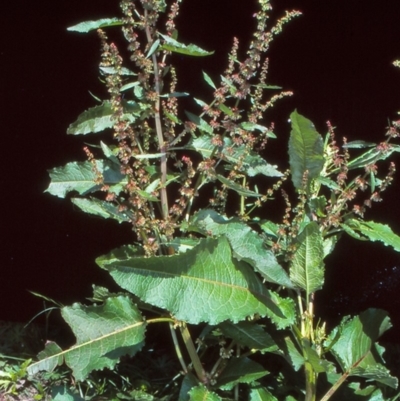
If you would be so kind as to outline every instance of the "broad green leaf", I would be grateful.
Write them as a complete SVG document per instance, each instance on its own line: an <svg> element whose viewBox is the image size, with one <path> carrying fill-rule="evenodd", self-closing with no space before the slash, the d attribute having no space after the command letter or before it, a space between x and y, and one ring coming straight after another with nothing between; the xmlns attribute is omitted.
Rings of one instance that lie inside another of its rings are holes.
<svg viewBox="0 0 400 401"><path fill-rule="evenodd" d="M211 233L211 235L216 236L226 235L233 250L233 254L238 260L242 260L250 264L256 271L260 273L265 280L293 289L293 284L290 280L285 270L281 267L272 251L266 248L261 237L247 225L235 217L230 219L220 215L213 210L206 209L199 211L193 218L189 230L199 231L203 234Z"/></svg>
<svg viewBox="0 0 400 401"><path fill-rule="evenodd" d="M140 257L126 257L116 258L115 254L102 256L95 261L98 265L109 272L114 279L121 287L139 297L142 301L167 310L179 320L195 324L202 322L217 324L226 320L238 322L256 313L262 316L267 316L279 327L285 327L294 321L294 308L291 300L281 298L265 287L249 265L242 261L238 261L233 258L228 240L223 236L217 239L208 238L200 240L198 245L182 254L170 256L161 256L148 258Z"/></svg>
<svg viewBox="0 0 400 401"><path fill-rule="evenodd" d="M395 388L397 385L397 380L391 376L388 370L381 365L380 357L375 345L376 340L385 332L392 327L386 311L370 308L359 315L351 319L346 318L340 329L340 336L336 342L332 347L332 352L341 366L343 370L351 375L364 377L381 382ZM333 330L332 335L334 336L339 328Z"/></svg>
<svg viewBox="0 0 400 401"><path fill-rule="evenodd" d="M238 146L234 145L230 138L224 138L224 145L218 148L218 152L221 156L223 160L233 165L241 165L239 171L245 172L250 178L260 174L270 177L281 177L284 175L279 171L277 170L277 166L269 164L258 154L255 152L249 151L244 145ZM205 158L210 158L215 152L215 148L209 136L204 135L190 141L188 147L196 150Z"/></svg>
<svg viewBox="0 0 400 401"><path fill-rule="evenodd" d="M81 22L75 25L67 28L68 31L72 31L84 33L101 28L109 27L114 26L119 26L123 25L123 21L117 18L106 18L98 20Z"/></svg>
<svg viewBox="0 0 400 401"><path fill-rule="evenodd" d="M304 180L304 176L307 172L308 182L318 177L324 165L324 151L323 140L320 134L316 131L314 126L311 121L294 111L290 116L292 128L289 143L289 159L292 178L293 183L296 189L303 189Z"/></svg>
<svg viewBox="0 0 400 401"><path fill-rule="evenodd" d="M160 46L161 49L177 53L193 56L206 56L214 54L214 51L210 52L206 51L195 45L191 44L185 45L166 35L159 33L159 34L166 42Z"/></svg>
<svg viewBox="0 0 400 401"><path fill-rule="evenodd" d="M215 85L210 77L206 72L202 71L204 80L214 89L216 90L217 89Z"/></svg>
<svg viewBox="0 0 400 401"><path fill-rule="evenodd" d="M131 218L124 212L120 212L115 204L97 199L97 198L90 197L88 198L72 198L71 201L84 212L90 214L96 215L108 219L112 219L116 220L120 223L127 222L131 221Z"/></svg>
<svg viewBox="0 0 400 401"><path fill-rule="evenodd" d="M301 289L305 290L308 298L310 294L322 288L324 280L324 265L323 261L324 253L323 240L317 222L310 222L298 237L298 245L293 257L290 269L290 277L292 282Z"/></svg>
<svg viewBox="0 0 400 401"><path fill-rule="evenodd" d="M58 197L63 198L70 192L75 191L81 195L85 195L100 190L101 186L95 183L97 177L90 162L86 161L87 162L71 162L62 167L59 167L48 170L51 180L49 187L44 191ZM125 179L125 176L120 173L119 168L116 164L109 161L97 160L96 165L98 170L102 175L104 179L104 184L111 186L121 183L121 181Z"/></svg>
<svg viewBox="0 0 400 401"><path fill-rule="evenodd" d="M218 174L217 179L228 188L236 192L240 195L246 197L261 197L262 195L258 193L248 189L242 186L235 182L228 179L223 176Z"/></svg>
<svg viewBox="0 0 400 401"><path fill-rule="evenodd" d="M389 226L380 223L376 223L372 221L363 221L356 219L349 219L344 226L346 226L352 230L360 233L366 237L371 241L381 241L384 245L393 247L395 251L400 252L400 237L393 232Z"/></svg>
<svg viewBox="0 0 400 401"><path fill-rule="evenodd" d="M194 114L190 112L186 111L185 112L185 113L189 119L191 121L195 124L199 130L209 134L213 134L213 129L205 120Z"/></svg>
<svg viewBox="0 0 400 401"><path fill-rule="evenodd" d="M249 401L278 401L278 399L271 394L265 387L260 386L256 386L256 387L251 388Z"/></svg>
<svg viewBox="0 0 400 401"><path fill-rule="evenodd" d="M277 350L278 346L269 334L258 324L247 321L243 321L236 324L229 322L223 322L219 327L225 336L232 339L241 346L256 350L262 350L265 352L272 352Z"/></svg>
<svg viewBox="0 0 400 401"><path fill-rule="evenodd" d="M365 367L358 366L352 369L349 376L353 376L362 377L369 380L374 380L379 382L392 388L397 389L398 383L398 379L390 375L390 371L386 367L381 364L376 364L374 365L369 365Z"/></svg>
<svg viewBox="0 0 400 401"><path fill-rule="evenodd" d="M70 125L67 130L67 134L78 135L80 134L85 135L91 133L96 133L104 130L108 128L112 128L115 124L113 117L114 113L110 101L104 101L101 105L95 106L80 114L75 122ZM139 116L140 108L138 104L134 102L125 102L123 103L124 107L124 115L121 117L131 123L135 121L137 116Z"/></svg>
<svg viewBox="0 0 400 401"><path fill-rule="evenodd" d="M243 383L251 383L268 374L269 373L263 366L256 362L255 362L248 358L235 358L231 359L227 366L222 373L218 378L217 383L217 387L223 390L231 390L236 384Z"/></svg>
<svg viewBox="0 0 400 401"><path fill-rule="evenodd" d="M65 351L60 351L60 347L51 344L38 356L42 359L30 365L28 369L29 374L34 374L41 370L51 370L64 361L72 370L76 380L81 381L85 379L91 371L106 368L113 369L120 357L127 355L132 356L141 349L145 331L145 323L139 311L129 298L125 296L109 298L103 305L86 306L78 304L62 308L62 316L70 326L77 340L77 344Z"/></svg>
<svg viewBox="0 0 400 401"><path fill-rule="evenodd" d="M189 401L224 401L217 394L209 390L203 385L198 385L200 386L194 387L189 391L190 398Z"/></svg>

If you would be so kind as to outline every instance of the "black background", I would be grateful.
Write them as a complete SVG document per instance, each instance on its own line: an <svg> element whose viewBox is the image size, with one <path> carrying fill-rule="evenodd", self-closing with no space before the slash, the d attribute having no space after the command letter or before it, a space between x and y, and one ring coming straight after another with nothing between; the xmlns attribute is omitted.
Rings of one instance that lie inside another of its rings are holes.
<svg viewBox="0 0 400 401"><path fill-rule="evenodd" d="M73 160L84 160L83 143L87 138L66 136L66 128L83 111L95 104L88 91L104 97L105 91L98 79L99 41L95 33L83 34L67 32L66 28L81 21L119 15L118 1L93 0L45 0L32 2L25 1L3 2L0 6L0 131L2 148L0 160L1 213L0 320L25 321L41 310L43 303L26 290L32 290L66 303L81 301L91 294L91 283L111 286L111 280L94 263L94 258L134 239L130 229L112 222L87 216L77 210L67 201L43 193L49 182L46 170ZM321 133L325 133L326 121L330 120L337 128L337 137L346 136L349 140L362 139L378 142L382 139L389 120L396 119L400 104L400 71L390 64L400 56L400 2L396 0L278 0L274 0L272 18L283 15L284 9L297 9L303 11L303 16L291 22L271 46L269 83L294 91L294 97L281 101L266 117L266 123L275 122L278 139L271 149L271 162L288 163L285 148L290 130L287 120L294 109L312 120ZM335 255L328 258L326 294L319 297L319 311L329 316L337 316L371 306L384 307L390 311L397 330L391 336L395 339L400 326L398 294L400 287L398 254L379 244L362 244L347 238L342 241ZM207 89L201 78L202 68L215 78L226 68L226 53L230 48L233 36L238 36L243 50L247 46L255 21L252 15L257 8L257 2L244 0L185 0L177 21L180 39L217 52L214 56L200 60L181 57L178 61L180 76L179 89L202 99ZM386 193L384 201L365 217L389 224L400 234L400 217L398 211L399 179Z"/></svg>

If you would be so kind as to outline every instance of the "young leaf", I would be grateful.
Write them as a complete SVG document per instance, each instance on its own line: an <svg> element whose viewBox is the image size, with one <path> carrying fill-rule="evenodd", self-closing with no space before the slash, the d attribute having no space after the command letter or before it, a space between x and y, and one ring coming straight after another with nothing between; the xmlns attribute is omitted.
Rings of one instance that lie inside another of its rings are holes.
<svg viewBox="0 0 400 401"><path fill-rule="evenodd" d="M363 221L356 219L348 219L345 225L352 230L360 233L366 237L371 241L381 241L384 245L393 247L395 251L400 252L400 237L393 232L389 226L371 221Z"/></svg>
<svg viewBox="0 0 400 401"><path fill-rule="evenodd" d="M214 236L226 235L233 250L233 254L238 260L242 260L250 264L254 269L260 273L265 280L293 289L293 284L290 280L285 270L279 264L273 252L265 248L262 238L246 224L236 218L227 219L213 210L204 209L200 211L193 217L189 230L195 231L199 231L203 234L210 233Z"/></svg>
<svg viewBox="0 0 400 401"><path fill-rule="evenodd" d="M195 324L202 322L217 324L227 319L237 322L243 320L247 317L256 313L262 316L268 316L279 327L285 327L293 322L294 316L293 302L289 299L282 299L265 287L247 263L237 261L233 259L228 241L224 236L217 239L208 238L201 240L197 246L179 255L146 258L142 257L123 257L119 259L113 254L100 257L95 261L99 266L108 271L116 282L123 288L139 297L142 301L169 311L179 320Z"/></svg>
<svg viewBox="0 0 400 401"><path fill-rule="evenodd" d="M159 34L166 42L160 46L160 49L182 54L193 56L206 56L214 54L214 51L210 52L206 51L195 45L191 44L185 45L166 35L159 33Z"/></svg>
<svg viewBox="0 0 400 401"><path fill-rule="evenodd" d="M307 172L308 182L313 179L317 178L322 170L324 163L324 157L323 140L320 134L315 129L311 121L294 111L290 116L292 129L289 142L289 159L292 178L293 183L296 189L304 189L304 176Z"/></svg>
<svg viewBox="0 0 400 401"><path fill-rule="evenodd" d="M319 230L319 225L315 222L310 222L298 237L298 242L299 244L295 252L290 269L290 277L293 283L301 289L305 290L308 300L309 295L322 287L324 280L324 265L323 261L324 253L323 241L322 236Z"/></svg>
<svg viewBox="0 0 400 401"><path fill-rule="evenodd" d="M92 21L87 21L79 23L73 26L67 28L68 31L73 31L82 33L86 33L92 30L96 30L100 28L102 28L114 26L119 26L123 25L123 21L117 18L105 18L100 20Z"/></svg>
<svg viewBox="0 0 400 401"><path fill-rule="evenodd" d="M96 133L108 128L112 128L116 122L112 117L114 113L112 109L111 102L105 101L100 105L96 106L89 109L80 114L75 122L70 125L67 130L67 134L77 135L81 134L85 135L89 133ZM138 104L134 102L124 102L124 111L123 118L131 123L135 121L136 117L140 115L140 108Z"/></svg>
<svg viewBox="0 0 400 401"><path fill-rule="evenodd" d="M129 298L124 295L107 299L103 305L87 306L76 304L62 309L62 316L70 326L76 337L77 341L76 345L65 351L61 351L59 347L52 343L40 354L41 360L30 365L28 369L29 374L34 374L41 370L51 371L58 365L64 362L72 369L75 379L79 381L84 380L91 371L102 369L106 367L113 369L120 357L127 355L132 356L141 349L145 331L145 324L139 311Z"/></svg>
<svg viewBox="0 0 400 401"><path fill-rule="evenodd" d="M76 191L81 195L85 195L97 191L101 188L101 185L96 184L96 174L93 170L93 165L89 161L84 162L71 162L62 167L55 168L48 170L51 180L49 187L44 191L63 199L69 192ZM104 184L111 186L121 183L126 177L121 174L119 166L112 162L101 160L96 160L96 166L99 172L104 177Z"/></svg>

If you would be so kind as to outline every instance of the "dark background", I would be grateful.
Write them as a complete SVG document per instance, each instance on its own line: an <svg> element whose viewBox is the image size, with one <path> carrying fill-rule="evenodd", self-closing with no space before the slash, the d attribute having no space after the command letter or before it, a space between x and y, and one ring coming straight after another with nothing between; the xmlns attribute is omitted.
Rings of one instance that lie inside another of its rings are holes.
<svg viewBox="0 0 400 401"><path fill-rule="evenodd" d="M1 165L0 174L2 222L0 280L0 320L26 321L42 309L42 302L30 294L28 290L39 292L64 303L82 300L91 294L91 283L111 286L111 280L94 263L94 258L133 239L130 228L85 215L74 208L69 202L43 193L49 182L46 170L85 157L82 150L83 142L92 139L87 137L70 137L65 134L68 126L84 110L95 104L88 91L102 96L105 92L98 79L99 41L95 33L79 34L65 31L67 27L82 21L119 15L118 1L106 0L45 0L33 2L17 0L0 4L0 51ZM266 117L266 122L275 121L278 138L269 161L287 161L285 148L290 130L287 120L294 108L313 121L320 132L324 134L327 120L337 127L337 137L346 136L349 140L360 139L378 142L382 139L389 120L398 118L396 113L400 108L400 71L390 64L400 56L400 2L396 0L274 0L272 17L281 16L285 9L299 9L304 15L291 22L271 46L269 83L294 91L293 98L281 101ZM319 298L320 312L331 317L356 312L368 306L384 307L390 311L396 328L390 338L395 339L400 330L399 296L400 280L399 255L379 244L361 244L346 237L339 246L335 255L328 258L326 293ZM207 88L201 81L202 68L215 78L226 68L226 52L230 50L233 35L239 37L243 49L248 44L255 22L252 16L257 7L255 0L185 0L177 21L181 41L195 43L204 48L216 51L215 55L200 61L182 57L179 63L181 75L179 88L201 98ZM367 217L389 224L400 234L400 217L398 210L399 179L385 194L384 202L376 206Z"/></svg>

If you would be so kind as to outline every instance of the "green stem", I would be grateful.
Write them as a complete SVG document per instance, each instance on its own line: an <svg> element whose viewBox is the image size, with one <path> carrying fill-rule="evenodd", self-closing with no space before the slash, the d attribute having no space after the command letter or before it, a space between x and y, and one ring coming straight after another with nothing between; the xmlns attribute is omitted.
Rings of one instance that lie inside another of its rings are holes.
<svg viewBox="0 0 400 401"><path fill-rule="evenodd" d="M173 323L172 324L171 321L169 325L171 334L174 344L175 351L177 355L179 361L185 374L189 373L188 372L188 369L184 360L182 353L180 349L179 343L176 335L175 330Z"/></svg>
<svg viewBox="0 0 400 401"><path fill-rule="evenodd" d="M194 344L191 338L187 325L183 322L181 322L180 328L183 339L191 360L193 364L193 367L200 381L205 384L207 383L207 377L195 348Z"/></svg>

